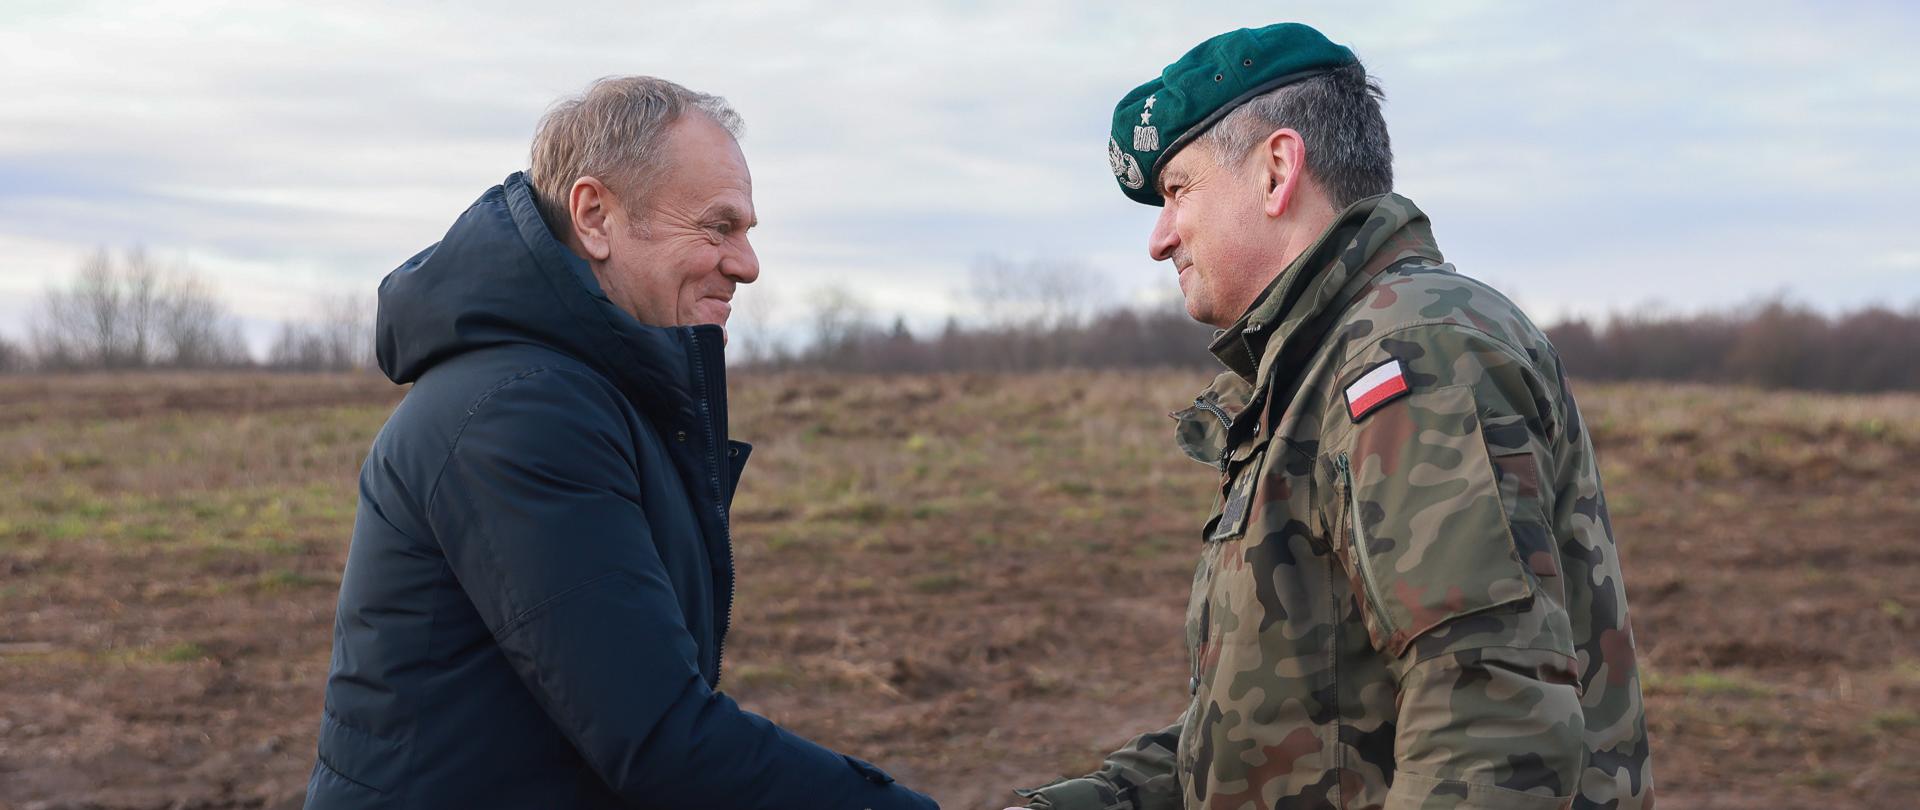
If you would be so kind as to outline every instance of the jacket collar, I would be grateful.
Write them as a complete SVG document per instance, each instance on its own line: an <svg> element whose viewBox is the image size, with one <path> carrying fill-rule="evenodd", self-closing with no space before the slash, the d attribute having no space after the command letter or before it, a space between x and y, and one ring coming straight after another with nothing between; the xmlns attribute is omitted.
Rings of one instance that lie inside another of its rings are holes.
<svg viewBox="0 0 1920 810"><path fill-rule="evenodd" d="M1437 263L1444 261L1432 236L1429 221L1410 200L1392 193L1363 199L1345 209L1311 247L1283 270L1239 320L1216 336L1209 348L1228 369L1197 397L1194 406L1168 415L1177 419L1176 442L1191 458L1224 467L1231 449L1251 447L1245 441L1274 404L1265 401L1276 373L1300 374L1331 326L1329 322L1361 294L1375 275L1402 261L1415 258ZM1254 418L1241 418L1252 410Z"/></svg>
<svg viewBox="0 0 1920 810"><path fill-rule="evenodd" d="M1379 271L1408 258L1423 258L1436 263L1443 261L1426 216L1408 198L1392 193L1361 199L1342 211L1310 247L1279 273L1239 320L1216 336L1208 348L1225 366L1259 390L1283 353L1294 354L1314 347L1292 345L1304 341L1318 342L1317 330L1308 328L1347 304Z"/></svg>

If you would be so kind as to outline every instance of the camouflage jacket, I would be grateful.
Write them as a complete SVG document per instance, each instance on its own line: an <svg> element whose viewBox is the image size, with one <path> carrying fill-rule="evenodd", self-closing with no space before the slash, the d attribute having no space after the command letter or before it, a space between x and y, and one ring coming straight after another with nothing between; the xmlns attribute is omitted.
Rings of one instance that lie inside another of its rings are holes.
<svg viewBox="0 0 1920 810"><path fill-rule="evenodd" d="M1642 704L1620 565L1589 437L1548 339L1506 297L1444 265L1425 216L1404 197L1388 194L1354 204L1211 348L1229 369L1178 418L1177 439L1188 455L1217 469L1221 483L1194 580L1187 621L1191 702L1180 722L1130 741L1093 774L1022 792L1033 806L1072 810L1292 808L1652 808L1653 794Z"/></svg>

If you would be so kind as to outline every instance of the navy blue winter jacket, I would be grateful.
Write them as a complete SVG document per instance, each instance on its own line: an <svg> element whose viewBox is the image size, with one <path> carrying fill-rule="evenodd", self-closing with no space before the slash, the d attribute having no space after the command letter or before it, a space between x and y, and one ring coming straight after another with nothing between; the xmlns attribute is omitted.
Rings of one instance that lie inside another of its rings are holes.
<svg viewBox="0 0 1920 810"><path fill-rule="evenodd" d="M393 271L381 285L377 330L379 364L392 380L414 385L377 437L361 473L358 512L339 600L318 750L305 804L309 808L929 808L935 805L872 766L794 736L717 692L734 585L728 508L749 447L728 439L721 329L711 326L656 328L643 325L609 303L585 263L556 240L538 215L526 177L517 173L481 196L438 242Z"/></svg>

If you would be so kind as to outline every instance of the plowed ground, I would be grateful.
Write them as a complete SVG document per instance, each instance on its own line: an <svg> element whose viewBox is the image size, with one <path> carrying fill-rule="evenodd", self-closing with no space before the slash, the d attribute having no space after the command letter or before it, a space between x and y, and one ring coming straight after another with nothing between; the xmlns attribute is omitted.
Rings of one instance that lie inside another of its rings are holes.
<svg viewBox="0 0 1920 810"><path fill-rule="evenodd" d="M1186 698L1180 622L1213 476L1172 449L1166 414L1207 382L1199 373L999 377L743 376L734 380L734 435L757 445L735 508L740 590L724 688L747 706L824 743L874 760L955 808L1001 808L1015 787L1086 770L1132 733L1172 721ZM313 755L336 591L350 533L357 465L401 391L376 378L354 376L130 375L0 379L0 810L297 808ZM1920 784L1920 396L1834 397L1666 386L1580 385L1577 389L1600 446L1646 679L1662 807L1911 807Z"/></svg>

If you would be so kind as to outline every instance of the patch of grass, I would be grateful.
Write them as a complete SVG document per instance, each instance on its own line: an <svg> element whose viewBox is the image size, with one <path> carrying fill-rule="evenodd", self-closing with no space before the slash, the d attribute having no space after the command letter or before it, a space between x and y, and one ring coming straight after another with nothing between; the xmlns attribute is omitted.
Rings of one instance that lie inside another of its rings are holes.
<svg viewBox="0 0 1920 810"><path fill-rule="evenodd" d="M1920 685L1920 660L1904 659L1895 662L1893 669L1896 675L1912 684Z"/></svg>
<svg viewBox="0 0 1920 810"><path fill-rule="evenodd" d="M1877 712L1868 719L1867 727L1871 732L1882 733L1896 733L1920 728L1920 712L1907 709L1895 709Z"/></svg>
<svg viewBox="0 0 1920 810"><path fill-rule="evenodd" d="M1643 670L1643 678L1648 691L1660 693L1677 693L1703 696L1760 697L1772 694L1772 688L1764 684L1734 675L1709 671L1699 671L1670 675L1650 670Z"/></svg>
<svg viewBox="0 0 1920 810"><path fill-rule="evenodd" d="M276 569L260 574L255 583L257 589L265 591L281 591L308 587L337 585L332 579L287 569Z"/></svg>
<svg viewBox="0 0 1920 810"><path fill-rule="evenodd" d="M844 521L867 525L878 524L886 521L892 511L886 500L864 492L847 492L834 501L817 505L803 514L803 519L818 521Z"/></svg>
<svg viewBox="0 0 1920 810"><path fill-rule="evenodd" d="M103 466L108 461L104 456L98 453L85 450L77 450L63 453L58 456L57 462L59 466L65 470L72 471L85 470Z"/></svg>
<svg viewBox="0 0 1920 810"><path fill-rule="evenodd" d="M128 665L193 663L210 657L207 651L197 643L189 642L180 642L163 647L154 647L150 646L107 649L100 654L107 660Z"/></svg>
<svg viewBox="0 0 1920 810"><path fill-rule="evenodd" d="M781 551L799 546L805 542L804 538L797 534L784 532L768 538L762 543L763 547L771 551Z"/></svg>
<svg viewBox="0 0 1920 810"><path fill-rule="evenodd" d="M43 534L50 539L57 540L74 540L87 536L93 523L83 516L76 514L70 514L58 518L43 525Z"/></svg>
<svg viewBox="0 0 1920 810"><path fill-rule="evenodd" d="M1072 497L1085 497L1093 494L1094 488L1091 483L1084 480L1070 479L1057 482L1053 488L1060 494Z"/></svg>
<svg viewBox="0 0 1920 810"><path fill-rule="evenodd" d="M956 573L947 572L927 575L914 578L910 583L913 589L921 593L931 594L948 593L958 590L966 584L966 580Z"/></svg>
<svg viewBox="0 0 1920 810"><path fill-rule="evenodd" d="M1169 544L1163 539L1157 536L1149 536L1129 546L1128 553L1134 557L1149 558L1158 556L1166 552L1169 548Z"/></svg>
<svg viewBox="0 0 1920 810"><path fill-rule="evenodd" d="M144 524L134 528L130 534L136 540L148 542L165 542L173 540L177 537L175 530L169 526L157 524Z"/></svg>
<svg viewBox="0 0 1920 810"><path fill-rule="evenodd" d="M765 686L784 687L793 686L801 680L799 671L780 663L765 664L746 663L732 665L726 672L726 678L735 688Z"/></svg>
<svg viewBox="0 0 1920 810"><path fill-rule="evenodd" d="M208 653L197 644L190 642L180 642L158 651L157 658L162 661L170 663L183 663L201 660L208 657Z"/></svg>

